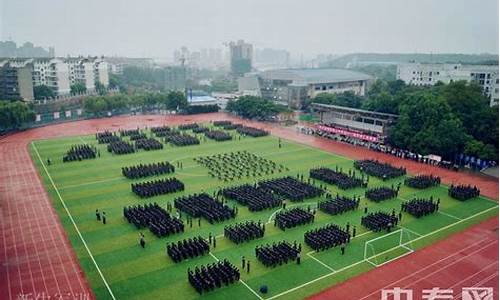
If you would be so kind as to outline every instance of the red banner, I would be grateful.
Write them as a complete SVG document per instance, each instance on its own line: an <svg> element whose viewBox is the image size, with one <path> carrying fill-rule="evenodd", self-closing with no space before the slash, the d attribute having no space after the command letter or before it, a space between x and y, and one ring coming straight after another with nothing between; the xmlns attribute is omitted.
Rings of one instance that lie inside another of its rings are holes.
<svg viewBox="0 0 500 300"><path fill-rule="evenodd" d="M356 132L351 131L344 129L335 128L322 125L315 125L316 129L330 133L338 134L363 140L364 140L372 142L378 142L378 138L375 136L373 136Z"/></svg>

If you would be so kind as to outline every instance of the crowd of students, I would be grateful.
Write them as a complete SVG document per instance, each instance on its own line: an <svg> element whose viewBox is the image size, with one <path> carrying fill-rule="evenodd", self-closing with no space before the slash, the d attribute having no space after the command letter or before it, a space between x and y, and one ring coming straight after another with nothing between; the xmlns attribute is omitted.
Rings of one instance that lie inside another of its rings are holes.
<svg viewBox="0 0 500 300"><path fill-rule="evenodd" d="M263 237L265 232L265 224L259 221L260 222L248 221L243 222L225 226L224 229L224 236L235 243L238 244L249 241L255 239Z"/></svg>
<svg viewBox="0 0 500 300"><path fill-rule="evenodd" d="M195 289L201 296L204 292L208 292L221 287L224 285L226 286L235 282L238 282L240 278L240 273L237 267L236 267L227 260L223 260L216 263L205 265L200 267L196 266L193 272L189 267L188 270L188 281Z"/></svg>
<svg viewBox="0 0 500 300"><path fill-rule="evenodd" d="M178 198L174 200L174 206L181 211L186 213L193 217L197 218L202 217L206 219L209 223L213 223L220 222L236 217L237 212L236 207L230 208L226 205L214 199L204 192L199 194L194 194L189 196L185 196Z"/></svg>
<svg viewBox="0 0 500 300"><path fill-rule="evenodd" d="M409 177L405 179L405 185L406 185L413 188L420 189L424 189L440 185L441 181L440 177L432 175L418 175L413 177Z"/></svg>
<svg viewBox="0 0 500 300"><path fill-rule="evenodd" d="M463 201L477 197L479 197L480 193L480 189L475 186L467 185L453 185L453 184L449 187L448 192L449 196L453 198L458 200Z"/></svg>
<svg viewBox="0 0 500 300"><path fill-rule="evenodd" d="M395 167L387 163L383 163L376 160L358 160L354 162L354 167L359 170L371 176L373 176L383 179L381 180L386 180L402 176L406 174L406 169L403 167Z"/></svg>
<svg viewBox="0 0 500 300"><path fill-rule="evenodd" d="M399 186L398 188L388 187L376 187L368 189L365 192L365 197L370 200L375 202L379 202L397 197L399 192Z"/></svg>
<svg viewBox="0 0 500 300"><path fill-rule="evenodd" d="M95 159L97 155L98 151L98 150L95 146L91 146L87 144L82 144L84 145L75 145L71 146L71 147L63 157L63 162L67 162L78 161L89 159Z"/></svg>
<svg viewBox="0 0 500 300"><path fill-rule="evenodd" d="M143 138L135 140L135 145L137 149L142 149L146 151L157 150L163 149L163 144L157 140L153 138Z"/></svg>
<svg viewBox="0 0 500 300"><path fill-rule="evenodd" d="M143 206L140 205L136 206L124 207L123 212L124 217L128 220L128 222L133 224L139 229L147 227L155 236L162 237L177 233L184 231L184 223L178 218L172 217L168 212L156 203L152 204L147 204Z"/></svg>
<svg viewBox="0 0 500 300"><path fill-rule="evenodd" d="M264 130L252 127L244 126L240 126L242 127L237 127L236 130L239 134L254 137L260 137L269 135L269 132Z"/></svg>
<svg viewBox="0 0 500 300"><path fill-rule="evenodd" d="M304 240L307 245L316 251L320 251L328 249L334 247L339 246L343 246L350 242L351 236L347 229L344 229L339 226L335 224L330 224L319 228L308 231L304 234Z"/></svg>
<svg viewBox="0 0 500 300"><path fill-rule="evenodd" d="M208 254L210 250L210 246L206 240L200 236L186 239L176 242L168 243L166 247L168 256L175 262L178 263L184 260L189 259Z"/></svg>
<svg viewBox="0 0 500 300"><path fill-rule="evenodd" d="M226 141L232 140L232 136L228 133L224 131L218 130L211 130L204 133L204 135L208 138L217 141L217 142Z"/></svg>
<svg viewBox="0 0 500 300"><path fill-rule="evenodd" d="M276 207L280 206L282 202L280 198L275 195L268 189L255 185L244 184L239 186L226 188L222 189L221 192L224 197L237 201L240 204L248 207L249 211L253 212Z"/></svg>
<svg viewBox="0 0 500 300"><path fill-rule="evenodd" d="M320 196L324 194L324 190L308 183L301 181L290 176L285 177L266 180L259 182L259 186L269 189L278 194L294 202L303 201L303 200Z"/></svg>
<svg viewBox="0 0 500 300"><path fill-rule="evenodd" d="M310 177L316 179L320 180L327 183L335 185L344 190L359 187L367 187L367 182L361 177L356 177L355 172L349 171L349 174L344 173L337 168L334 170L324 167L316 168L310 170Z"/></svg>
<svg viewBox="0 0 500 300"><path fill-rule="evenodd" d="M135 147L130 143L126 141L120 140L112 142L107 145L107 151L109 152L117 155L130 154L135 152Z"/></svg>
<svg viewBox="0 0 500 300"><path fill-rule="evenodd" d="M255 248L256 257L261 263L268 267L275 267L279 265L285 264L291 261L297 261L300 265L300 259L301 245L294 242L293 245L286 241L282 241L277 243L261 245Z"/></svg>
<svg viewBox="0 0 500 300"><path fill-rule="evenodd" d="M431 198L432 199L418 198L414 198L414 199L406 201L401 204L401 210L410 214L418 218L437 212L439 209L440 200L435 201Z"/></svg>
<svg viewBox="0 0 500 300"><path fill-rule="evenodd" d="M397 225L399 221L394 212L390 214L381 211L377 212L369 213L362 217L361 224L371 231L377 232L385 230L389 231Z"/></svg>
<svg viewBox="0 0 500 300"><path fill-rule="evenodd" d="M175 172L175 167L171 164L166 161L164 162L153 163L147 164L141 164L134 166L126 167L122 167L122 175L130 179L135 179L172 173Z"/></svg>
<svg viewBox="0 0 500 300"><path fill-rule="evenodd" d="M132 183L131 186L132 191L137 195L142 198L146 198L165 194L178 192L184 190L184 185L181 181L174 177L170 178L160 179L144 182L138 183Z"/></svg>
<svg viewBox="0 0 500 300"><path fill-rule="evenodd" d="M343 196L337 195L335 198L328 194L326 200L319 202L319 209L324 212L328 214L333 215L341 214L348 211L355 210L359 207L360 202L360 198Z"/></svg>
<svg viewBox="0 0 500 300"><path fill-rule="evenodd" d="M96 133L96 140L97 140L99 144L108 144L112 142L116 142L121 140L121 138L114 133L107 131L103 131L105 132Z"/></svg>
<svg viewBox="0 0 500 300"><path fill-rule="evenodd" d="M301 208L293 208L291 209L278 211L275 216L274 222L274 226L276 226L282 230L284 230L298 226L314 222L314 213L305 210Z"/></svg>

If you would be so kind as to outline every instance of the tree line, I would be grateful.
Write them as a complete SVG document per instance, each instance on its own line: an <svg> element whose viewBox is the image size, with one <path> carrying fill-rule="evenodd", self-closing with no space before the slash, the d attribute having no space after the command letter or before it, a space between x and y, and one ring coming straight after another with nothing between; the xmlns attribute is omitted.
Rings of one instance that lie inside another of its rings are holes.
<svg viewBox="0 0 500 300"><path fill-rule="evenodd" d="M235 100L229 100L226 106L226 111L234 113L245 118L261 120L269 120L271 119L280 113L290 111L286 106L280 105L268 100L266 100L260 97L252 96L243 96Z"/></svg>
<svg viewBox="0 0 500 300"><path fill-rule="evenodd" d="M389 133L389 144L396 147L422 154L439 154L451 160L455 154L462 153L483 159L498 161L498 154L499 114L498 106L490 107L489 98L485 95L480 85L463 81L452 82L448 84L439 83L430 87L406 85L402 80L388 81L377 80L371 86L364 97L356 96L352 91L337 95L329 94L321 94L311 100L311 103L323 103L364 109L372 111L395 114L399 115L397 122Z"/></svg>

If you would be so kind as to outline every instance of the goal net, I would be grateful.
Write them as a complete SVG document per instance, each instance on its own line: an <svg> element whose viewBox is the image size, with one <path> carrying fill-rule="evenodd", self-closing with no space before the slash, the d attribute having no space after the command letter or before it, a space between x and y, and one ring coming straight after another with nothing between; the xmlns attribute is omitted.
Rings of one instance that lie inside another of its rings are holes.
<svg viewBox="0 0 500 300"><path fill-rule="evenodd" d="M405 255L412 253L415 249L412 245L412 240L416 237L410 231L403 229L399 229L376 238L366 241L364 251L364 260L375 266L379 266Z"/></svg>

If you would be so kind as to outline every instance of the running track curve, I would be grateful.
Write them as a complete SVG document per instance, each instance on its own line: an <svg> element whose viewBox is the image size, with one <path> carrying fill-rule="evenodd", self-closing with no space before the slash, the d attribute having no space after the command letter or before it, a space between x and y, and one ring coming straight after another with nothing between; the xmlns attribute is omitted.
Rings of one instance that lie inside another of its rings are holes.
<svg viewBox="0 0 500 300"><path fill-rule="evenodd" d="M93 134L98 131L182 123L191 122L203 122L229 119L271 131L274 135L355 159L364 158L374 158L400 166L405 166L410 173L432 173L441 176L443 182L448 184L460 182L476 184L487 197L498 199L498 181L482 175L451 171L396 158L392 156L345 144L301 134L292 129L269 124L243 120L221 113L188 116L147 116L127 116L71 122L32 129L7 136L0 139L0 203L1 210L0 227L0 261L0 299L37 298L72 298L86 296L88 300L94 297L64 230L28 152L28 145L33 140L66 136ZM480 283L485 286L493 285L498 297L498 218L495 217L454 236L399 260L347 281L312 297L314 299L379 299L377 291L391 283L377 279L388 278L387 273L406 280L398 283L401 287L438 282L444 278L454 278L462 280L464 284ZM409 264L418 269L422 266L433 266L426 271L411 273L408 278L398 275L410 270ZM437 258L439 253L454 254L444 260L459 261L451 266L442 266L443 262ZM352 296L338 294L351 289L361 293ZM466 264L467 274L463 272L462 264ZM359 288L360 281L364 289Z"/></svg>

